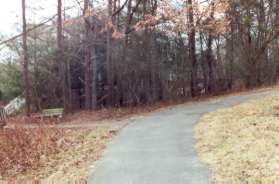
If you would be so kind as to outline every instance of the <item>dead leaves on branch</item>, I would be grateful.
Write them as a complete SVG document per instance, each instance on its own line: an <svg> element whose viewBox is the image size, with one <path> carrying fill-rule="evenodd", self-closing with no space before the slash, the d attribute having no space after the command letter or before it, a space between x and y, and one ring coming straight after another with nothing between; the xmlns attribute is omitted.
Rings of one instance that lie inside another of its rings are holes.
<svg viewBox="0 0 279 184"><path fill-rule="evenodd" d="M172 29L169 31L178 32L190 32L193 28L197 31L205 31L214 30L215 34L226 32L230 21L226 18L225 14L229 8L229 2L223 0L201 1L195 1L192 6L181 4L179 6L183 8L178 7L178 5L173 3L165 0L161 2L155 15L149 14L145 15L144 20L140 21L134 26L136 30L146 29L145 28L153 29L162 25L171 25L167 27ZM188 22L189 13L193 13L195 21L194 25ZM213 9L215 15L213 20L211 14Z"/></svg>
<svg viewBox="0 0 279 184"><path fill-rule="evenodd" d="M167 28L167 32L172 32L187 33L193 29L197 31L204 31L215 30L210 33L215 35L226 32L228 28L230 22L224 14L229 10L230 6L228 0L220 0L198 1L194 1L192 6L185 4L184 1L175 1L163 0L159 2L157 9L154 13L145 14L143 18L135 23L134 25L130 25L130 30L140 31L146 29L154 29L162 27ZM100 32L106 32L111 29L112 33L112 38L116 39L120 39L124 38L126 34L124 29L119 29L104 12L104 11L96 9L89 8L82 17L75 19L68 20L65 24L69 25L74 24L90 17L93 17L99 20L107 20L104 25ZM188 17L189 17L189 13L193 13L195 21L195 24L189 24ZM212 8L213 5L214 7L215 16L214 20L210 19L210 15Z"/></svg>

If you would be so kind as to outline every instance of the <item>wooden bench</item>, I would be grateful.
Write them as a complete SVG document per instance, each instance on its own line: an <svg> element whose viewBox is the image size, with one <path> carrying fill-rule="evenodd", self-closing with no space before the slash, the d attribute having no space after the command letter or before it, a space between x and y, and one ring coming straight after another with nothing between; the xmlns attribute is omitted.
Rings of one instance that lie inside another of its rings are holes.
<svg viewBox="0 0 279 184"><path fill-rule="evenodd" d="M42 117L47 117L51 118L55 117L60 119L62 118L64 113L64 109L62 108L59 108L55 109L46 109L42 111Z"/></svg>
<svg viewBox="0 0 279 184"><path fill-rule="evenodd" d="M0 128L2 128L6 125L6 121L7 115L5 109L0 107Z"/></svg>

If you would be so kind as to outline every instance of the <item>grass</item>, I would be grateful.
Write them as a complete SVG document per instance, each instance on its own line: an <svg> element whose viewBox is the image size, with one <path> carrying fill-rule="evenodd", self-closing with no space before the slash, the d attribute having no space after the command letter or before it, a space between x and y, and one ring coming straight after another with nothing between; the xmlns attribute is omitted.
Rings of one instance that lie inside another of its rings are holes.
<svg viewBox="0 0 279 184"><path fill-rule="evenodd" d="M219 110L205 115L198 124L195 129L195 137L197 141L196 148L200 158L209 166L212 172L212 183L221 184L240 184L244 183L253 184L269 184L278 183L279 179L279 104L279 95L274 95L272 96L262 98L228 108Z"/></svg>
<svg viewBox="0 0 279 184"><path fill-rule="evenodd" d="M18 183L22 184L27 183L57 183L61 184L66 183L86 183L90 171L92 171L92 164L101 157L101 156L106 144L117 131L109 128L83 129L56 129L42 128L40 129L16 129L0 130L0 144L1 148L0 157L0 170L1 174L0 179L0 183Z"/></svg>

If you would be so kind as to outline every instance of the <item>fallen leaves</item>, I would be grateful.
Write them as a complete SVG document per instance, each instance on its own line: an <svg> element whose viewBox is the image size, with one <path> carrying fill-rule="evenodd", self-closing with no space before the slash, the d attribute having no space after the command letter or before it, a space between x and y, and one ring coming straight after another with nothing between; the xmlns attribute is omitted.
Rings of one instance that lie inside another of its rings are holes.
<svg viewBox="0 0 279 184"><path fill-rule="evenodd" d="M103 127L104 128L86 129L64 129L62 130L45 128L43 129L15 129L3 130L4 132L0 132L0 143L1 147L0 158L0 170L1 174L0 179L0 183L10 182L17 183L30 183L38 181L40 183L86 183L87 178L91 169L92 163L100 158L107 142L109 141L111 137L117 133L117 130Z"/></svg>

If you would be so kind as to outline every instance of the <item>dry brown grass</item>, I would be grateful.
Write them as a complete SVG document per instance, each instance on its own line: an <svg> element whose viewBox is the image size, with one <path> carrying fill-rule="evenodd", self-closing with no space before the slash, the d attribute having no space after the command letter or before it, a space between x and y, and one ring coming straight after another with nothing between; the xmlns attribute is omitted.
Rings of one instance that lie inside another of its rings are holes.
<svg viewBox="0 0 279 184"><path fill-rule="evenodd" d="M279 95L275 95L273 96L263 98L242 104L229 108L219 110L205 115L195 129L195 136L197 141L196 148L201 159L208 164L212 172L212 183L223 184L240 184L244 183L253 184L274 184L279 183L279 119L278 117Z"/></svg>
<svg viewBox="0 0 279 184"><path fill-rule="evenodd" d="M23 127L27 125L35 125L39 127L41 126L50 125L54 125L58 123L59 123L59 119L55 118L43 118L39 117L39 114L34 114L30 117L27 117L23 114L17 114L17 115L9 117L6 121L7 127L12 127L16 128Z"/></svg>
<svg viewBox="0 0 279 184"><path fill-rule="evenodd" d="M0 183L62 183L86 183L87 176L91 170L90 168L95 160L99 159L106 144L116 132L116 131L109 128L84 129L66 129L62 130L46 128L30 129L25 129L17 128L15 129L8 129L0 130L0 145L1 149L0 154Z"/></svg>

